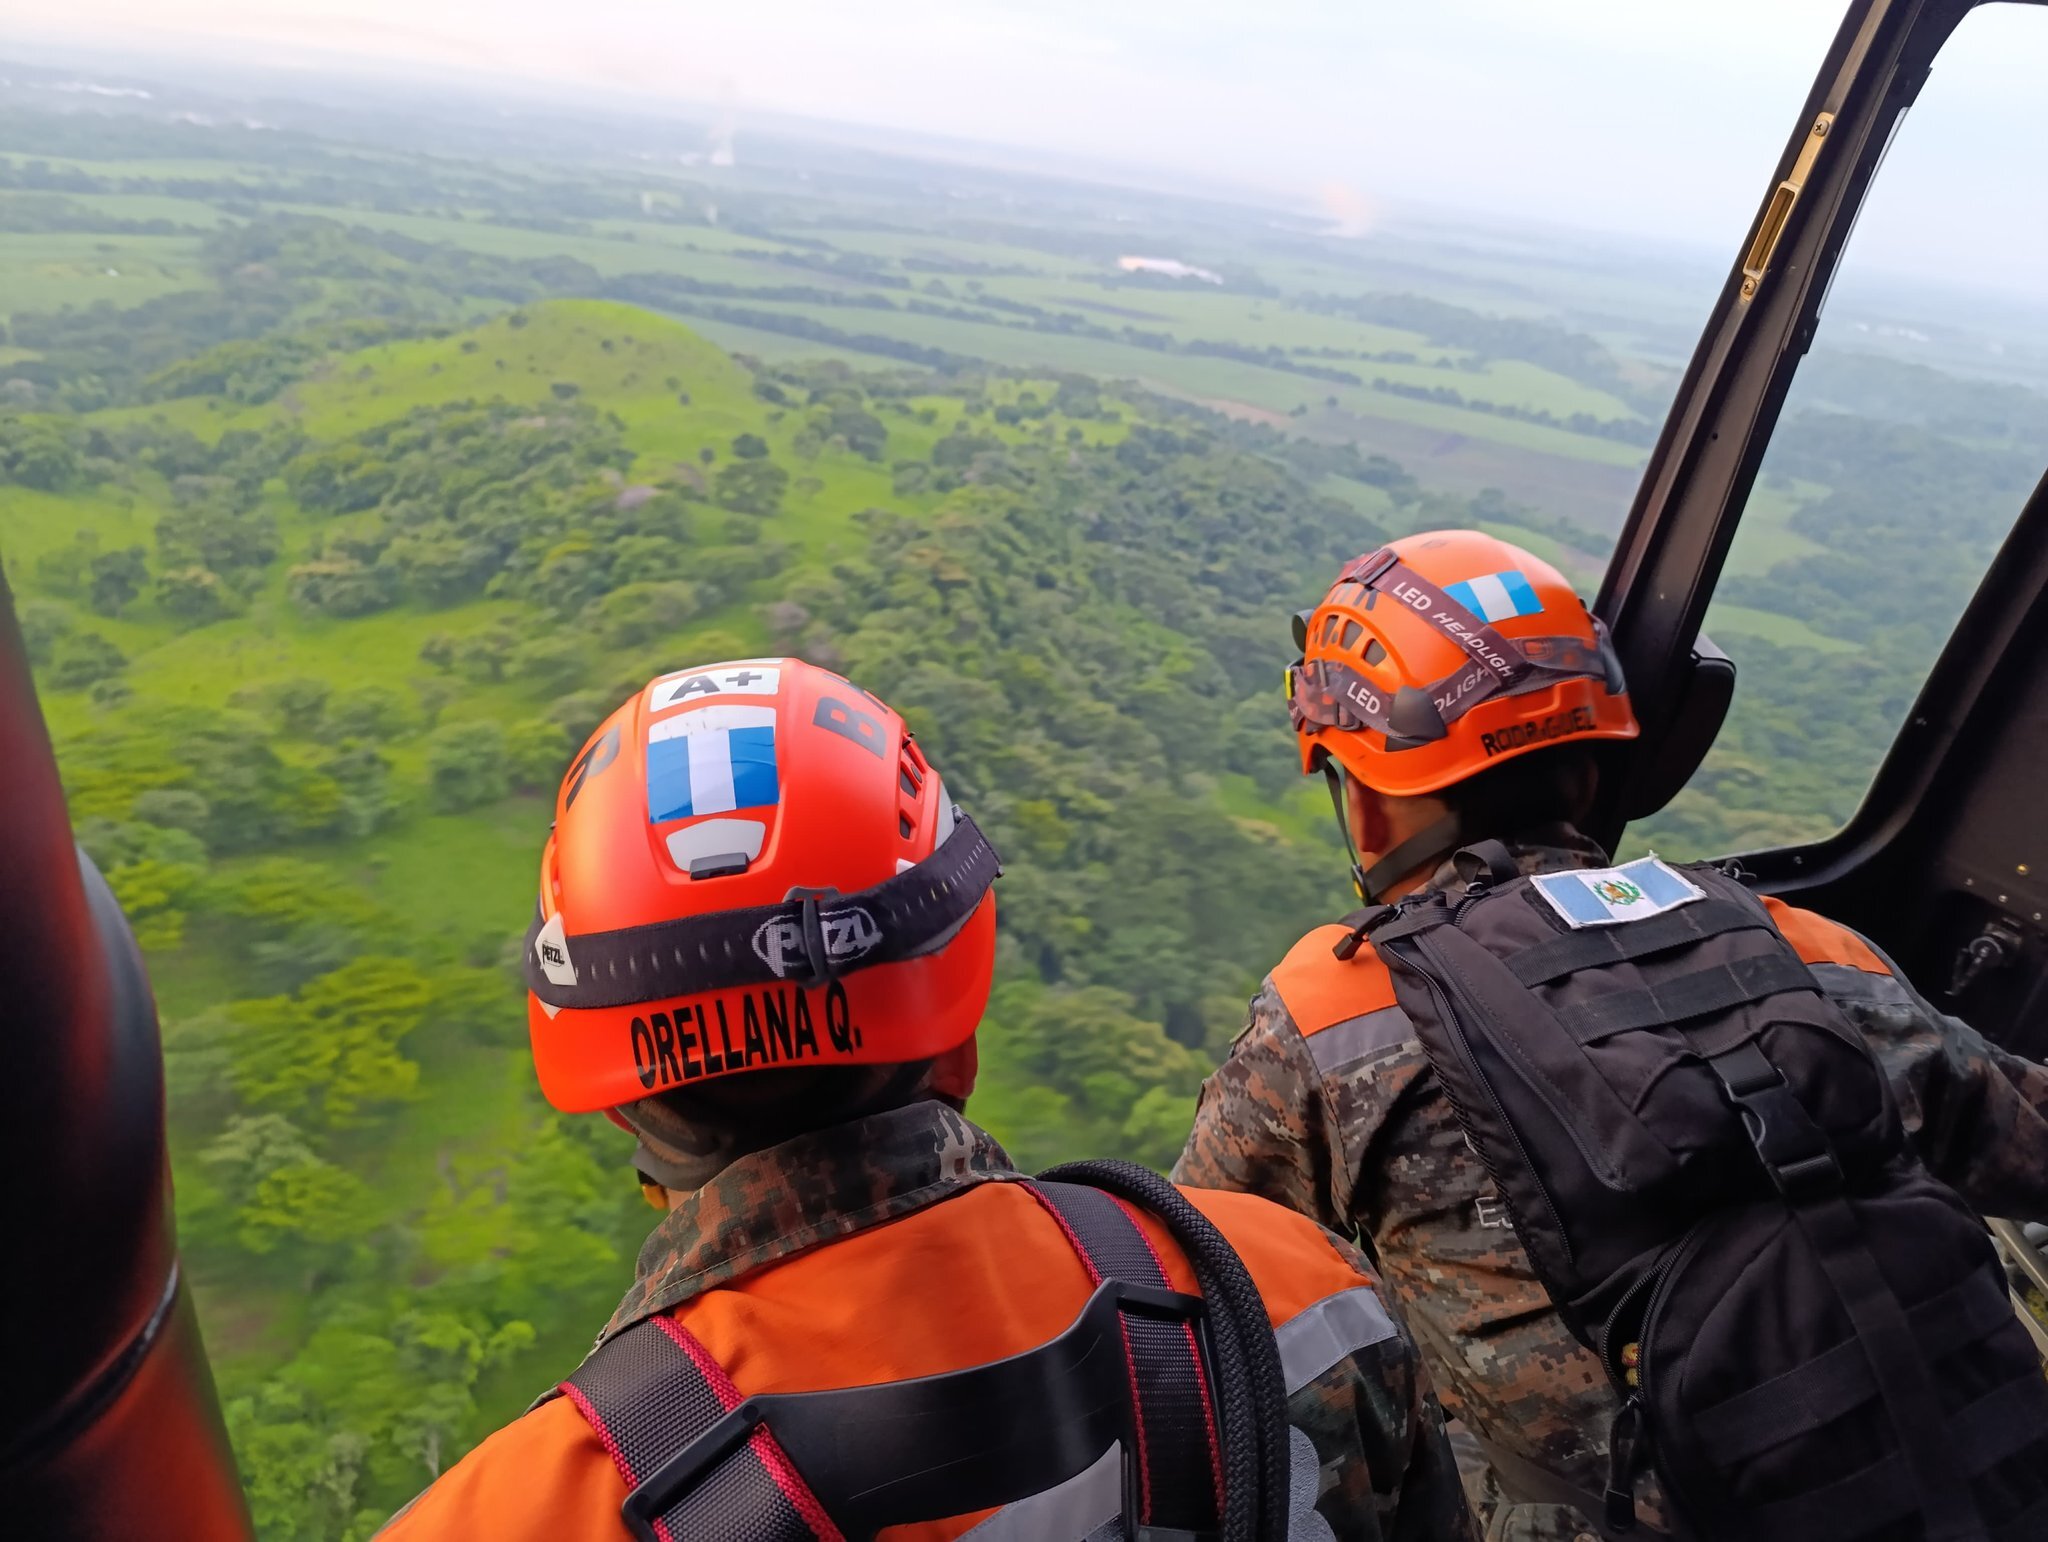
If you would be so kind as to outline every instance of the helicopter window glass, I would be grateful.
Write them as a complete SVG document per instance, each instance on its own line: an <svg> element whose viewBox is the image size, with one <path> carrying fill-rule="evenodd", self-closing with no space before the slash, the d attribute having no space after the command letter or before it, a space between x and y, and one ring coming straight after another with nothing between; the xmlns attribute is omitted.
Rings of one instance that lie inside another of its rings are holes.
<svg viewBox="0 0 2048 1542"><path fill-rule="evenodd" d="M1878 172L1759 470L1704 626L1739 669L1727 727L1693 781L1663 812L1633 829L1631 843L1686 857L1813 842L1837 831L1851 818L1967 603L2048 463L2048 198L2048 99L2037 84L2048 65L2048 9L1995 3L1970 14L1944 48Z"/></svg>

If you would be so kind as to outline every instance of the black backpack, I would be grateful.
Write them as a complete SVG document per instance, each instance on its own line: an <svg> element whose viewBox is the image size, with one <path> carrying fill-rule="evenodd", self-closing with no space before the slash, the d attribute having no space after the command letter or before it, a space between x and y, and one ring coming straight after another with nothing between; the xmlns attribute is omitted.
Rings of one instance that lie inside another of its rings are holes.
<svg viewBox="0 0 2048 1542"><path fill-rule="evenodd" d="M1481 875L1463 899L1432 893L1360 914L1348 946L1369 937L1567 1329L1600 1358L1624 1402L1613 1426L1603 1528L1612 1536L1633 1526L1635 1479L1652 1463L1685 1533L1718 1542L1951 1542L2048 1538L2048 1380L2013 1310L1989 1235L1966 1203L1928 1173L1908 1143L1885 1074L1860 1032L1826 996L1756 896L1722 869L1645 860L1613 869L1522 877L1497 841L1460 852L1461 868Z"/></svg>

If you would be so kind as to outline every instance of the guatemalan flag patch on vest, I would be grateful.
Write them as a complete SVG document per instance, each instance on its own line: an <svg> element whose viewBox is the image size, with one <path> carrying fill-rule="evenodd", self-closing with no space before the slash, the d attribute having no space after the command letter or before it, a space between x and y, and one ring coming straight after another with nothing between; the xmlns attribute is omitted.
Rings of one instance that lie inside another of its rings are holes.
<svg viewBox="0 0 2048 1542"><path fill-rule="evenodd" d="M1616 924L1655 916L1705 897L1703 890L1653 855L1618 867L1539 874L1531 878L1536 890L1569 927L1575 929Z"/></svg>

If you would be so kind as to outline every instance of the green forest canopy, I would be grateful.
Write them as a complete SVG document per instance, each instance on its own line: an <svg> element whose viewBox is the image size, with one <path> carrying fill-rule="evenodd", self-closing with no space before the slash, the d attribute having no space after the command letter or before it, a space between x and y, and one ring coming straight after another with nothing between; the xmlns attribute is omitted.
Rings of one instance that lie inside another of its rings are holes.
<svg viewBox="0 0 2048 1542"><path fill-rule="evenodd" d="M1002 372L949 354L884 374L828 363L745 366L675 321L616 301L541 299L573 270L352 236L329 224L237 225L201 243L210 285L135 306L17 316L0 441L0 539L81 835L137 925L164 1005L180 1224L239 1455L266 1539L357 1538L573 1362L622 1289L646 1221L609 1125L549 1114L530 1084L513 959L555 778L596 720L653 672L721 657L790 651L843 671L901 708L1006 857L999 973L975 1111L1028 1166L1084 1153L1171 1160L1201 1076L1236 1028L1256 977L1302 929L1345 905L1340 862L1292 762L1275 685L1291 611L1315 596L1337 564L1394 531L1479 521L1584 568L1603 538L1503 501L1428 493L1392 462L1080 376ZM1731 578L1729 596L1857 652L1744 641L1744 705L1708 769L1650 833L1683 855L1816 835L1840 823L1918 678L2017 503L2024 456L1855 405L1798 421L1767 473L1787 489L1786 556Z"/></svg>

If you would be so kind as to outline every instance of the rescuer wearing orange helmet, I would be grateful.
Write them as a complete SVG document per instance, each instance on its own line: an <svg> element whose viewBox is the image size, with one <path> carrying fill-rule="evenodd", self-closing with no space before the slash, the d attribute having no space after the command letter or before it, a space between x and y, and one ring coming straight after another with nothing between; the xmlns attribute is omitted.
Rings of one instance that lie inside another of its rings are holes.
<svg viewBox="0 0 2048 1542"><path fill-rule="evenodd" d="M1696 946L1710 912L1686 908L1703 886L1653 858L1619 868L1576 825L1591 809L1605 755L1639 731L1606 631L1562 576L1531 553L1478 531L1441 531L1403 537L1348 564L1320 603L1294 620L1300 657L1287 671L1287 703L1305 773L1328 778L1365 912L1308 933L1268 975L1226 1063L1208 1081L1176 1182L1260 1194L1370 1242L1435 1374L1488 1542L1588 1542L1635 1528L1634 1535L1688 1534L1687 1523L1619 1435L1618 1413L1638 1402L1636 1361L1606 1363L1567 1328L1521 1234L1532 1215L1511 1205L1513 1159L1481 1161L1501 1148L1498 1124L1465 1122L1450 1094L1477 1074L1430 1049L1454 1040L1418 1023L1464 1022L1472 1012L1443 989L1432 1002L1406 965L1398 934L1444 924L1475 938L1488 893L1551 944L1650 961L1656 947ZM1751 896L1718 907L1756 948L1790 947L1783 966L1859 1029L1904 1113L1905 1137L1932 1173L1985 1213L2048 1219L2048 1071L2000 1051L1957 1021L1936 1015L1861 937L1817 915ZM1587 1041L1620 1027L1666 1029L1656 1010L1579 1030ZM1535 1007L1498 1020L1507 1039L1535 1032ZM1602 931L1610 926L1644 945L1618 949ZM1730 1005L1696 997L1668 1013ZM1548 973L1586 964L1582 953Z"/></svg>
<svg viewBox="0 0 2048 1542"><path fill-rule="evenodd" d="M666 1210L593 1354L548 1397L457 1464L390 1524L392 1542L453 1536L579 1542L840 1538L1064 1542L1125 1534L1420 1541L1474 1536L1441 1419L1410 1338L1382 1306L1363 1258L1307 1219L1245 1195L1183 1195L1125 1163L1066 1169L1033 1181L963 1115L995 961L994 853L894 711L836 674L786 657L722 663L659 677L605 720L570 768L559 794L526 955L531 1040L542 1091L561 1110L603 1112L638 1136L641 1179Z"/></svg>

